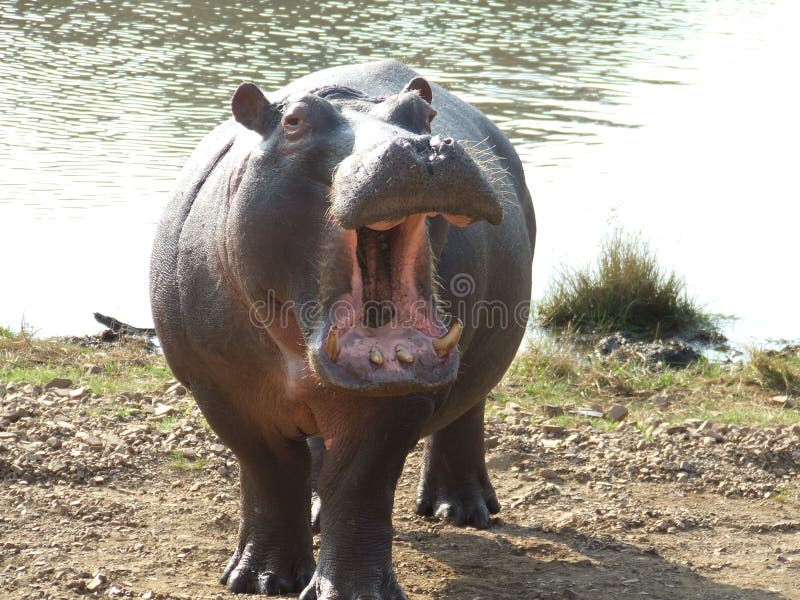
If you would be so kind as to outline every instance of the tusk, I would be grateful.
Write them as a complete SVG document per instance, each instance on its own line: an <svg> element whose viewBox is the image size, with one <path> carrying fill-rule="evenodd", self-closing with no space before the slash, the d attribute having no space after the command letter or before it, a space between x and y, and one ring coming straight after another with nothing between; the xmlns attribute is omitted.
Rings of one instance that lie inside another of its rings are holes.
<svg viewBox="0 0 800 600"><path fill-rule="evenodd" d="M396 355L401 362L409 364L414 362L414 357L404 345L398 344L395 349Z"/></svg>
<svg viewBox="0 0 800 600"><path fill-rule="evenodd" d="M378 346L373 346L369 352L369 360L373 363L379 366L384 363L384 358Z"/></svg>
<svg viewBox="0 0 800 600"><path fill-rule="evenodd" d="M340 354L339 335L339 331L338 327L334 326L330 328L325 347L325 351L330 360L335 362Z"/></svg>
<svg viewBox="0 0 800 600"><path fill-rule="evenodd" d="M459 341L463 331L463 326L460 320L457 320L451 327L449 331L441 337L433 340L432 344L436 354L439 357L443 357L450 353L455 348Z"/></svg>

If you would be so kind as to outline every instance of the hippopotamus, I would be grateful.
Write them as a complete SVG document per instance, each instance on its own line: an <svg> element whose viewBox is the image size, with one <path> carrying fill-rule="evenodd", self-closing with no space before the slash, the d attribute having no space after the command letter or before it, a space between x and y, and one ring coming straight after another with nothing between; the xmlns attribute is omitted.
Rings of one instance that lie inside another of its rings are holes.
<svg viewBox="0 0 800 600"><path fill-rule="evenodd" d="M487 472L483 437L485 398L507 370L524 335L530 300L535 218L520 159L506 136L482 113L397 60L321 69L266 95L254 83L242 83L231 97L231 118L211 132L194 151L157 228L151 263L150 293L155 327L169 367L191 392L212 429L235 454L240 466L241 514L237 544L221 578L232 592L273 595L300 593L301 600L405 600L391 564L394 490L409 451L425 439L416 512L463 526L487 527L500 506ZM311 540L316 527L322 536L316 561Z"/></svg>

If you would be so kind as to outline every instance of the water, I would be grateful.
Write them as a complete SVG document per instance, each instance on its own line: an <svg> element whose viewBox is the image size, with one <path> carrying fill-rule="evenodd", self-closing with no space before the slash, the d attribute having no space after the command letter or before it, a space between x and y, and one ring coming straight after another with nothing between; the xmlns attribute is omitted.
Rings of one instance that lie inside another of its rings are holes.
<svg viewBox="0 0 800 600"><path fill-rule="evenodd" d="M240 81L251 80L270 90L312 70L348 62L398 57L464 97L492 117L517 145L535 198L539 227L533 294L540 298L555 268L591 260L603 235L616 225L641 232L664 262L684 276L691 292L712 311L739 317L729 331L736 341L762 343L771 338L800 339L795 231L800 215L795 170L800 129L796 106L797 9L794 0L725 0L473 2L438 2L416 7L402 1L241 2L233 9L210 1L148 2L51 1L47 3L0 0L0 324L16 329L25 321L42 335L89 333L100 329L90 315L97 310L142 326L150 324L146 274L153 231L178 171L197 141L227 114L230 95Z"/></svg>

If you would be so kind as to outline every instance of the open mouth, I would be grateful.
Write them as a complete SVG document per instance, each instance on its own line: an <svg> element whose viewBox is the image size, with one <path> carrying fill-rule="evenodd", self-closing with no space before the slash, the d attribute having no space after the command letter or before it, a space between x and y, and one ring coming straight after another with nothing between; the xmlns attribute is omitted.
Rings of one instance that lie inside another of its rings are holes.
<svg viewBox="0 0 800 600"><path fill-rule="evenodd" d="M461 324L455 321L448 329L442 324L437 313L432 280L432 270L426 220L430 213L420 213L390 221L381 221L356 229L340 231L342 238L338 250L342 257L337 263L348 276L339 276L338 290L325 314L316 342L312 345L309 358L316 372L325 383L352 391L382 395L395 395L440 387L453 381L458 371L458 343L462 330ZM445 215L451 222L467 224L461 217Z"/></svg>

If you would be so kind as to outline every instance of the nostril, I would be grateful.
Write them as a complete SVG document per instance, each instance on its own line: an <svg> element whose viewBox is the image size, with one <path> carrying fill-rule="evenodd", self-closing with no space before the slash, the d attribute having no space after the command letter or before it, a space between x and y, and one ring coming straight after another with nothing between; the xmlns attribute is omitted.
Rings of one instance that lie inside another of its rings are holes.
<svg viewBox="0 0 800 600"><path fill-rule="evenodd" d="M454 142L453 138L449 137L443 138L439 135L434 135L436 136L431 137L429 143L431 147L435 149L444 146L453 146Z"/></svg>

